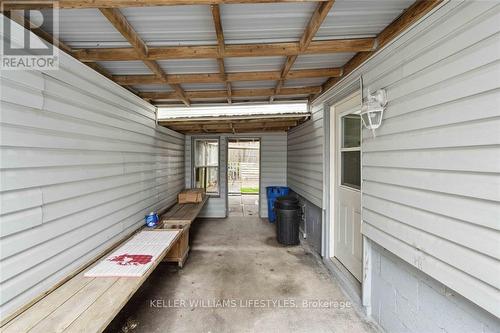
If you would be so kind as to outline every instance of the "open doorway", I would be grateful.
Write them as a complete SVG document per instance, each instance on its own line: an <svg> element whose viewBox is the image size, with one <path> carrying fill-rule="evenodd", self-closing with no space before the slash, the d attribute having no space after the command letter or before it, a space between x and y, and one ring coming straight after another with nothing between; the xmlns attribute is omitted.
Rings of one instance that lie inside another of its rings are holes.
<svg viewBox="0 0 500 333"><path fill-rule="evenodd" d="M260 179L260 140L255 138L228 138L228 163L227 167L228 185L228 198L229 216L233 217L238 216L259 216L259 201Z"/></svg>

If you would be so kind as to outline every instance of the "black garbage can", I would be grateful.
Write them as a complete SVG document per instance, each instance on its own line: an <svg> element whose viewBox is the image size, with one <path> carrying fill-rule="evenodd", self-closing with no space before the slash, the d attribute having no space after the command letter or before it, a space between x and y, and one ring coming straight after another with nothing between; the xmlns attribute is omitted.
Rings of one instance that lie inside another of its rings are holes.
<svg viewBox="0 0 500 333"><path fill-rule="evenodd" d="M275 203L275 207L277 219L276 225L277 229L277 239L280 244L287 245L299 245L299 216L300 208L298 199L292 196L284 196L277 199Z"/></svg>

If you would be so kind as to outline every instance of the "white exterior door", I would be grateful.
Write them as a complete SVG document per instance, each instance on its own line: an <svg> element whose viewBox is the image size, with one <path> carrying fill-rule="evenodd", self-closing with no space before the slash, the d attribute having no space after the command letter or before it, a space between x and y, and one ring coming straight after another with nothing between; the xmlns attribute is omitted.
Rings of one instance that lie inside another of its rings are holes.
<svg viewBox="0 0 500 333"><path fill-rule="evenodd" d="M331 215L333 219L333 241L334 257L340 261L358 281L362 281L362 246L361 223L361 122L359 114L361 103L359 94L355 94L336 104L331 115L334 125L331 129L334 137L333 143L330 147L335 160L334 166L331 174L333 195L332 206L334 211Z"/></svg>

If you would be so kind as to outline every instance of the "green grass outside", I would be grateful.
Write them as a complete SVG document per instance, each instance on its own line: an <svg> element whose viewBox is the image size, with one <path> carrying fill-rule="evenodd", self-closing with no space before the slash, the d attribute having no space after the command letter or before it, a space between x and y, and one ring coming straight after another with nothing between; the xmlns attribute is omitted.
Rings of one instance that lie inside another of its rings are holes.
<svg viewBox="0 0 500 333"><path fill-rule="evenodd" d="M250 193L257 193L258 195L259 191L259 187L241 187L241 193L247 194Z"/></svg>

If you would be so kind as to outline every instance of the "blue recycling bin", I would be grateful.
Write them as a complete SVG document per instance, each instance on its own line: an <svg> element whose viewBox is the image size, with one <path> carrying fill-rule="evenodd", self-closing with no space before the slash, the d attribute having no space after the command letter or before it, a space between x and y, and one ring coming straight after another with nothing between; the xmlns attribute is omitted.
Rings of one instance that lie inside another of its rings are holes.
<svg viewBox="0 0 500 333"><path fill-rule="evenodd" d="M290 187L276 186L268 186L270 187L266 187L267 192L268 210L268 216L270 223L274 223L276 219L276 214L274 208L274 204L277 198L288 195L290 191Z"/></svg>

